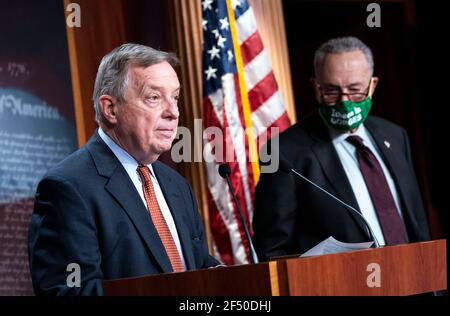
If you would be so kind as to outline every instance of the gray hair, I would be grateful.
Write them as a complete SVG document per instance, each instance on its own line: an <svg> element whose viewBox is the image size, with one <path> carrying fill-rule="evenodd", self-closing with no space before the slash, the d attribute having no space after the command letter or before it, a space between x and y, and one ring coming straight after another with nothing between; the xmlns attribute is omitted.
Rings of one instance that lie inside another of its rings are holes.
<svg viewBox="0 0 450 316"><path fill-rule="evenodd" d="M99 100L101 95L109 95L114 97L120 103L125 103L125 93L128 86L128 71L130 67L147 67L164 62L168 62L173 67L179 66L179 61L175 54L157 50L147 46L131 43L126 43L114 49L109 53L103 57L99 66L96 78L93 95L93 100L97 122L104 120L100 110Z"/></svg>
<svg viewBox="0 0 450 316"><path fill-rule="evenodd" d="M364 55L367 61L371 74L373 74L374 68L373 54L370 48L360 40L355 37L350 36L346 37L343 37L331 39L323 44L316 50L314 58L314 66L316 73L327 54L336 54L357 51L361 51Z"/></svg>

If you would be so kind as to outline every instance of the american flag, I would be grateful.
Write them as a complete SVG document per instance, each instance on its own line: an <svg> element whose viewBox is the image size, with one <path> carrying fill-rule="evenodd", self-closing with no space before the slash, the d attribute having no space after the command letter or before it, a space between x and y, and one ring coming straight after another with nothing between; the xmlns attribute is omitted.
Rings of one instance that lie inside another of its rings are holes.
<svg viewBox="0 0 450 316"><path fill-rule="evenodd" d="M249 249L239 217L226 183L218 174L218 165L226 160L232 172L230 177L246 222L252 235L251 225L253 214L253 203L255 187L258 181L260 172L257 157L260 139L270 137L271 127L279 127L279 131L286 129L290 124L280 92L273 73L270 61L257 29L256 20L253 12L246 0L201 0L204 38L203 51L203 97L204 107L203 122L207 136L205 142L204 151L208 185L209 224L212 231L214 255L227 265L249 263ZM211 127L218 128L223 132L223 139L208 133Z"/></svg>

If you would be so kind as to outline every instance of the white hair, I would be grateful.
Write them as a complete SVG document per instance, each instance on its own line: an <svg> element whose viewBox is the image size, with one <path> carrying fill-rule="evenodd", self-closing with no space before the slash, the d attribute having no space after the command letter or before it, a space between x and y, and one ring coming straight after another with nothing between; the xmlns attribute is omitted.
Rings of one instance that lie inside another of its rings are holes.
<svg viewBox="0 0 450 316"><path fill-rule="evenodd" d="M369 47L356 37L349 36L347 37L343 37L331 39L323 44L316 50L314 58L314 66L316 73L322 64L325 57L329 54L336 54L357 51L361 51L364 55L367 61L372 76L374 69L374 64L372 51Z"/></svg>
<svg viewBox="0 0 450 316"><path fill-rule="evenodd" d="M99 66L96 78L93 94L93 100L97 122L103 121L103 116L100 110L99 100L101 95L109 95L114 97L120 103L125 103L125 94L128 84L128 71L130 66L143 67L147 67L164 62L167 62L174 67L180 63L174 54L157 50L147 46L131 43L127 43L116 48L103 57Z"/></svg>

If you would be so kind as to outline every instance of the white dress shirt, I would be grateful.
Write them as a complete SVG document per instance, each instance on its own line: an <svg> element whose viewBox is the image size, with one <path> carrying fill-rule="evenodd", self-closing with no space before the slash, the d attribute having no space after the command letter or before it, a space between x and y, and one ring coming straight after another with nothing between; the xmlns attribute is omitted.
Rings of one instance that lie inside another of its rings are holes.
<svg viewBox="0 0 450 316"><path fill-rule="evenodd" d="M148 209L144 194L143 188L140 177L137 171L138 163L134 158L118 145L100 128L98 130L99 135L106 144L112 151L121 163L133 183L143 202L144 206ZM171 233L185 269L186 269L185 261L176 227L172 215L156 177L151 164L148 164L151 174L151 178L154 188L158 204Z"/></svg>
<svg viewBox="0 0 450 316"><path fill-rule="evenodd" d="M356 135L362 138L364 145L370 149L377 159L380 164L387 181L397 209L402 217L398 193L394 182L386 166L380 156L379 151L372 137L362 124L354 133L343 133L330 129L329 131L332 141L352 188L362 214L371 227L380 245L385 245L385 241L376 212L362 174L360 170L356 154L356 149L353 145L346 141L347 137Z"/></svg>

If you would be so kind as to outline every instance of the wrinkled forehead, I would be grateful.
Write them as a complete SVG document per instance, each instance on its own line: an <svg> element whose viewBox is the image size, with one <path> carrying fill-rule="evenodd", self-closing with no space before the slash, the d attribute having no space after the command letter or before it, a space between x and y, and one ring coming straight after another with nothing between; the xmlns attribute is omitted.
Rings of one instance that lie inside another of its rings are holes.
<svg viewBox="0 0 450 316"><path fill-rule="evenodd" d="M145 67L131 66L128 71L128 76L129 86L140 91L144 89L151 89L158 90L171 91L176 90L180 88L180 83L176 72L172 66L168 62L164 62Z"/></svg>
<svg viewBox="0 0 450 316"><path fill-rule="evenodd" d="M355 52L350 52L334 54L327 54L324 58L321 64L316 71L316 76L319 83L324 84L340 86L347 86L357 84L367 84L371 76L371 70L367 61L364 55L361 51L353 51Z"/></svg>

